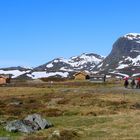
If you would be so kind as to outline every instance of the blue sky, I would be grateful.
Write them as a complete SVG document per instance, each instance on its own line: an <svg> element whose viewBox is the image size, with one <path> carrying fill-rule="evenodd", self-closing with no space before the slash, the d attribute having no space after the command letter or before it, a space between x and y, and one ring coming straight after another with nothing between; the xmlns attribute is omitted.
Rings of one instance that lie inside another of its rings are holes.
<svg viewBox="0 0 140 140"><path fill-rule="evenodd" d="M45 63L54 58L59 57L63 57L67 58L75 55L79 55L84 52L89 53L93 52L94 53L100 54L105 56L109 54L112 48L112 45L117 38L127 33L131 32L135 32L140 33L140 0L0 0L0 48L1 52L0 59L0 67L15 66L19 65L30 66L34 67L41 64Z"/></svg>

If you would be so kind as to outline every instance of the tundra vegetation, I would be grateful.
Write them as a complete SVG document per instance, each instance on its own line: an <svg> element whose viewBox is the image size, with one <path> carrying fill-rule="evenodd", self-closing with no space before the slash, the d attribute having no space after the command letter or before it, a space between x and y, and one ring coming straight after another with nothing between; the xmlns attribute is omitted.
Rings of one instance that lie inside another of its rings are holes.
<svg viewBox="0 0 140 140"><path fill-rule="evenodd" d="M10 87L0 87L0 137L8 137L13 140L53 140L100 140L107 140L130 139L136 139L140 138L140 98L139 89L124 89L122 83L111 83L97 84L81 81L68 81L52 83L30 83L25 81L19 84L16 84ZM53 123L54 127L36 132L31 134L8 132L4 129L5 123L12 120L21 119L25 117L30 114L34 114L35 113L39 114L48 120Z"/></svg>

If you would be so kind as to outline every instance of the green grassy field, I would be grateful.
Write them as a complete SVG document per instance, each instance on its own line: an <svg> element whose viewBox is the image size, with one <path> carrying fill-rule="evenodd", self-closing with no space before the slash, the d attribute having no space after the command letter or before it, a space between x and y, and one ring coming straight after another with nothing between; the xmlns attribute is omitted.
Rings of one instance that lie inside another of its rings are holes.
<svg viewBox="0 0 140 140"><path fill-rule="evenodd" d="M0 137L8 137L14 140L48 140L46 139L55 140L118 140L125 140L130 139L134 140L140 139L140 95L140 91L135 89L125 89L119 84L96 84L85 82L64 82L55 84L50 86L44 84L39 86L33 86L5 87L0 87ZM26 115L37 113L41 115L54 124L54 127L31 134L15 133L6 132L3 128L5 124L1 122L24 118ZM12 102L21 102L21 105L11 105ZM59 132L60 136L59 137L53 136L54 132Z"/></svg>

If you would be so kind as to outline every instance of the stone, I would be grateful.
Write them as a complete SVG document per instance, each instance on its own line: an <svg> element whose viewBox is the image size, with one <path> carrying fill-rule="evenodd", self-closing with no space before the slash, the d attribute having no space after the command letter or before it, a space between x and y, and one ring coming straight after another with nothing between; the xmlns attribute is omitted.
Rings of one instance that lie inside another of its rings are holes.
<svg viewBox="0 0 140 140"><path fill-rule="evenodd" d="M11 102L10 105L19 105L23 104L23 103L19 101L14 101L16 102Z"/></svg>
<svg viewBox="0 0 140 140"><path fill-rule="evenodd" d="M40 118L42 117L38 114L32 114L34 115L29 115L23 120L31 122L35 125L37 125L41 128L39 129L43 129L48 128L52 126L52 124L50 124L46 119Z"/></svg>
<svg viewBox="0 0 140 140"><path fill-rule="evenodd" d="M59 139L60 139L60 131L59 130L55 130L48 138L48 140Z"/></svg>
<svg viewBox="0 0 140 140"><path fill-rule="evenodd" d="M6 130L10 132L18 132L31 133L39 130L42 129L48 128L53 126L52 124L47 121L47 120L43 118L38 114L34 114L32 115L28 115L25 119L21 120L15 120L7 123L7 125L5 127Z"/></svg>
<svg viewBox="0 0 140 140"><path fill-rule="evenodd" d="M15 120L10 122L6 125L5 129L10 132L18 132L31 133L35 131L32 129L33 128L23 123L23 121L19 120Z"/></svg>

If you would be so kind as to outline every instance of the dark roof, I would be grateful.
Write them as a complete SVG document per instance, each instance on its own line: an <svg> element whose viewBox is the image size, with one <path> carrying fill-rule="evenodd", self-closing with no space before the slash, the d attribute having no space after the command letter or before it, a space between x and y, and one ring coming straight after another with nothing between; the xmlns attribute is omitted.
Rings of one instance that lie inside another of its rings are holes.
<svg viewBox="0 0 140 140"><path fill-rule="evenodd" d="M75 76L79 74L83 74L85 76L90 75L88 73L84 72L77 72L73 75Z"/></svg>

